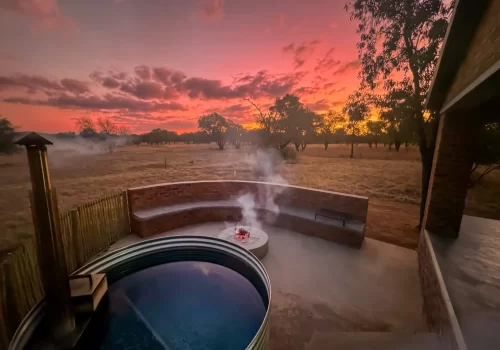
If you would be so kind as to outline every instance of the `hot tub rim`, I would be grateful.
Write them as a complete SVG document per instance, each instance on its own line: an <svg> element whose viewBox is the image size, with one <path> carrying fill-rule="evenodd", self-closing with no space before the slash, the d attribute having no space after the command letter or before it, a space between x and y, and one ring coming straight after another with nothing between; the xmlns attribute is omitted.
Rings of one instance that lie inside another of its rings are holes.
<svg viewBox="0 0 500 350"><path fill-rule="evenodd" d="M132 258L140 259L156 253L167 252L174 249L194 247L217 250L222 253L247 263L259 275L266 289L268 298L264 317L258 330L246 349L266 349L269 337L269 317L271 306L271 287L269 275L260 260L248 250L233 243L215 237L195 236L169 236L150 239L135 243L104 254L94 259L75 271L71 275L103 272ZM23 349L29 341L45 315L46 304L45 299L34 306L20 324L10 342L8 349L13 350ZM162 265L161 262L147 267ZM221 265L230 268L232 266Z"/></svg>

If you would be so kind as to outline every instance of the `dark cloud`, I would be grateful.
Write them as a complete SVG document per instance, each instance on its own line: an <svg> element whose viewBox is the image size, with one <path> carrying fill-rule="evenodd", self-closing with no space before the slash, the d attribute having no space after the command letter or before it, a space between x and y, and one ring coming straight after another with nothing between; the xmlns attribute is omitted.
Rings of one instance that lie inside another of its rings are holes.
<svg viewBox="0 0 500 350"><path fill-rule="evenodd" d="M222 111L222 112L227 113L241 113L248 112L250 108L250 106L248 106L240 104L236 104L224 108Z"/></svg>
<svg viewBox="0 0 500 350"><path fill-rule="evenodd" d="M304 87L301 87L295 90L294 93L300 96L303 96L318 93L320 90L321 89L317 86L308 86Z"/></svg>
<svg viewBox="0 0 500 350"><path fill-rule="evenodd" d="M235 104L222 108L219 107L215 108L208 108L203 111L204 114L208 114L216 112L220 114L226 118L228 118L236 122L246 119L247 115L252 111L253 111L253 107L250 105L239 104Z"/></svg>
<svg viewBox="0 0 500 350"><path fill-rule="evenodd" d="M314 52L315 48L320 42L319 40L313 40L315 41L305 42L299 45L292 43L282 48L282 53L292 53L294 60L294 68L296 69L302 67L310 56Z"/></svg>
<svg viewBox="0 0 500 350"><path fill-rule="evenodd" d="M178 94L176 90L169 88L164 88L161 84L153 82L141 82L137 83L130 82L122 84L120 88L121 91L128 93L140 99L148 100L153 99L172 99L178 97Z"/></svg>
<svg viewBox="0 0 500 350"><path fill-rule="evenodd" d="M122 77L119 73L117 77L116 73L112 73L114 72L109 72L109 76L105 76L102 72L98 71L94 71L89 75L91 79L95 81L100 83L103 86L107 88L112 89L118 88L121 84L120 79L116 79ZM124 77L125 79L126 75L126 73Z"/></svg>
<svg viewBox="0 0 500 350"><path fill-rule="evenodd" d="M126 112L123 113L119 115L117 115L111 116L111 118L117 121L124 122L128 122L140 120L141 121L152 121L156 122L165 120L165 116L155 116L148 113Z"/></svg>
<svg viewBox="0 0 500 350"><path fill-rule="evenodd" d="M35 97L26 96L8 97L2 100L7 103L51 106L64 109L102 110L101 111L146 113L178 110L183 111L187 110L186 106L175 102L166 101L178 98L181 94L192 99L209 100L223 100L238 99L249 97L254 99L265 98L272 98L292 92L307 73L300 71L287 74L271 74L265 70L252 74L238 75L231 84L224 84L219 80L196 77L187 77L184 73L170 69L158 67L137 66L134 71L136 76L131 77L122 72L109 71L105 73L96 70L89 75L92 80L114 92L101 95L102 91L91 91L92 86L86 82L70 78L65 78L59 81L51 80L41 76L31 75L0 76L0 90L15 89L21 89L28 93L32 93L40 91L45 94L45 99L39 95ZM231 118L236 119L242 118L249 112L250 106L235 104L218 110Z"/></svg>
<svg viewBox="0 0 500 350"><path fill-rule="evenodd" d="M157 81L162 83L166 86L170 87L175 86L181 83L187 77L184 73L166 68L160 67L154 67L153 70L153 78Z"/></svg>
<svg viewBox="0 0 500 350"><path fill-rule="evenodd" d="M334 87L334 86L338 84L337 82L332 82L324 84L323 89L326 90L327 90Z"/></svg>
<svg viewBox="0 0 500 350"><path fill-rule="evenodd" d="M105 74L100 71L96 70L89 74L91 79L96 80L94 81L100 82L105 78L110 78L116 81L122 81L127 79L129 75L125 72L119 72L111 70L109 70L107 74Z"/></svg>
<svg viewBox="0 0 500 350"><path fill-rule="evenodd" d="M327 110L330 108L330 104L328 100L324 99L322 99L309 104L308 102L307 107L314 111L323 110Z"/></svg>
<svg viewBox="0 0 500 350"><path fill-rule="evenodd" d="M332 107L336 107L344 105L346 101L333 101L335 102L331 102L330 104Z"/></svg>
<svg viewBox="0 0 500 350"><path fill-rule="evenodd" d="M94 71L89 75L92 79L100 83L105 87L111 89L119 88L120 91L124 92L143 100L160 99L174 99L180 97L178 92L173 86L184 80L185 74L164 68L153 68L152 73L148 66L142 65L134 68L134 72L138 76L134 78L128 78L126 73L120 72L108 72L108 75L104 75L102 72ZM151 78L154 78L156 81L151 81Z"/></svg>
<svg viewBox="0 0 500 350"><path fill-rule="evenodd" d="M265 71L261 71L254 75L248 75L236 79L234 84L230 85L222 85L221 81L201 78L189 78L183 81L179 87L181 91L187 92L188 96L192 98L219 99L227 99L249 97L255 98L262 97L273 97L282 95L290 92L295 85L301 80L305 73L303 72L281 75L273 75L269 74Z"/></svg>
<svg viewBox="0 0 500 350"><path fill-rule="evenodd" d="M222 18L222 17L224 13L224 0L204 0L200 12L203 17L210 19L217 19Z"/></svg>
<svg viewBox="0 0 500 350"><path fill-rule="evenodd" d="M335 50L335 48L331 47L325 54L323 58L319 59L317 59L315 70L316 73L323 73L331 71L333 68L339 66L342 62L339 60L337 60L332 57L333 53Z"/></svg>
<svg viewBox="0 0 500 350"><path fill-rule="evenodd" d="M38 100L23 98L7 98L2 101L9 103L35 105L44 105L62 108L72 108L112 110L119 109L134 111L150 111L187 110L185 106L175 102L169 103L161 103L142 101L121 96L107 94L103 97L95 96L72 96L64 94L45 100Z"/></svg>
<svg viewBox="0 0 500 350"><path fill-rule="evenodd" d="M127 73L123 72L118 72L110 70L111 71L108 71L109 76L114 79L119 80L123 80L127 79L128 75Z"/></svg>
<svg viewBox="0 0 500 350"><path fill-rule="evenodd" d="M63 91L66 89L59 82L52 80L46 78L38 75L28 75L18 74L13 76L8 77L4 76L0 76L0 90L16 89L23 88L28 92L31 93L39 91Z"/></svg>
<svg viewBox="0 0 500 350"><path fill-rule="evenodd" d="M150 80L151 78L151 73L149 67L144 65L140 65L142 66L136 66L134 69L135 74L141 79L144 80Z"/></svg>
<svg viewBox="0 0 500 350"><path fill-rule="evenodd" d="M230 99L246 97L256 98L261 97L273 97L289 93L305 74L304 72L296 72L289 74L273 75L263 70L253 75L249 74L237 77L232 84L225 85L219 80L196 77L187 77L184 73L163 67L155 67L151 69L146 66L137 66L134 72L140 77L121 82L98 71L91 73L91 78L109 88L118 88L122 91L141 99L175 99L181 94L185 94L193 99ZM155 81L150 81L151 77Z"/></svg>
<svg viewBox="0 0 500 350"><path fill-rule="evenodd" d="M75 94L82 94L90 92L88 85L86 82L80 80L64 78L59 82L55 80L50 80L45 77L37 75L28 75L18 74L10 77L0 76L0 90L19 89L24 89L29 93L35 93L42 90L46 95L51 96L55 93L69 92Z"/></svg>
<svg viewBox="0 0 500 350"><path fill-rule="evenodd" d="M146 131L156 128L160 128L169 130L188 129L195 129L197 126L196 118L187 118L183 116L163 115L152 115L148 113L130 113L127 112L112 116L110 118L116 122L121 124L125 124L132 127L139 132Z"/></svg>
<svg viewBox="0 0 500 350"><path fill-rule="evenodd" d="M61 84L66 90L75 94L83 94L89 92L90 92L89 88L86 82L74 79L61 79Z"/></svg>
<svg viewBox="0 0 500 350"><path fill-rule="evenodd" d="M120 82L117 80L113 78L109 77L104 77L101 82L104 87L109 88L116 88L120 86Z"/></svg>
<svg viewBox="0 0 500 350"><path fill-rule="evenodd" d="M334 75L341 75L349 72L358 70L361 66L361 61L359 60L353 60L355 61L350 61L340 66L333 74Z"/></svg>

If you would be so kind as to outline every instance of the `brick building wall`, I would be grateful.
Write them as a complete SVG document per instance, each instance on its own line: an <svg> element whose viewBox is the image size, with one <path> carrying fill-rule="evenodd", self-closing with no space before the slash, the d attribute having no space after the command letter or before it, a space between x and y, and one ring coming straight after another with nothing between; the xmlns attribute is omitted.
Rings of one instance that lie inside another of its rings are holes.
<svg viewBox="0 0 500 350"><path fill-rule="evenodd" d="M430 330L439 334L443 343L443 349L464 349L461 335L454 334L460 330L454 330L453 323L458 324L450 302L448 307L444 291L444 281L441 281L443 285L439 282L440 276L439 268L433 256L431 244L427 233L422 232L419 242L418 251L419 275L424 303L424 310ZM461 339L456 339L458 335Z"/></svg>
<svg viewBox="0 0 500 350"><path fill-rule="evenodd" d="M423 227L433 233L445 236L454 237L458 236L465 203L475 144L475 138L480 125L478 121L471 118L465 113L455 113L441 116L429 187L423 223Z"/></svg>
<svg viewBox="0 0 500 350"><path fill-rule="evenodd" d="M491 0L487 10L481 22L477 28L466 57L462 63L458 71L446 98L445 105L449 102L483 73L500 59L500 1L496 0Z"/></svg>

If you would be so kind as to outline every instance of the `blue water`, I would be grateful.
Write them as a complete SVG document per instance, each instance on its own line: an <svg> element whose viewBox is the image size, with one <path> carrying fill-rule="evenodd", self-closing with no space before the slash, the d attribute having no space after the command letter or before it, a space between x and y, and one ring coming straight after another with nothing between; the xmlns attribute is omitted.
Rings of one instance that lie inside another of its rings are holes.
<svg viewBox="0 0 500 350"><path fill-rule="evenodd" d="M207 349L228 350L245 349L257 332L263 320L266 310L264 303L254 286L245 278L236 272L220 265L202 262L174 262L146 269L128 276L113 284L108 290L109 300L109 308L104 324L104 338L99 347L104 350L125 349L170 349L203 350Z"/></svg>

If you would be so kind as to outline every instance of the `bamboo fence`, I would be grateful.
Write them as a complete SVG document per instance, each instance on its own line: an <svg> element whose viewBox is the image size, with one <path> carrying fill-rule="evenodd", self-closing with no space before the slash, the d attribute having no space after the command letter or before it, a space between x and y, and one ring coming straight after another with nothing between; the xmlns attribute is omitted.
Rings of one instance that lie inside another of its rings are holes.
<svg viewBox="0 0 500 350"><path fill-rule="evenodd" d="M85 204L60 215L60 227L68 270L71 272L82 266L85 262L110 245L130 233L129 211L126 190ZM35 305L43 299L43 288L38 266L36 243L36 239L32 238L23 242L9 254L6 260L0 263L0 350L6 350L10 340L21 321Z"/></svg>

